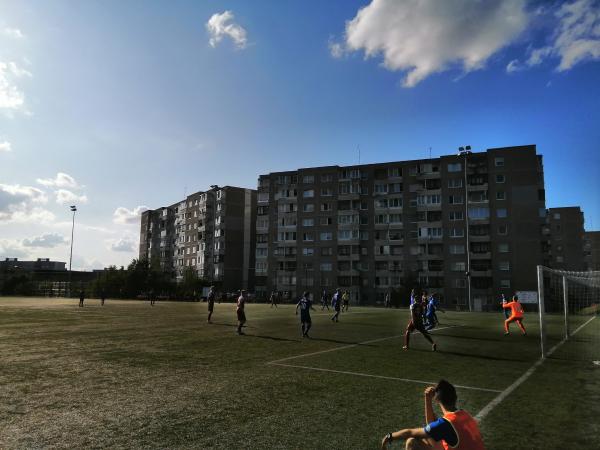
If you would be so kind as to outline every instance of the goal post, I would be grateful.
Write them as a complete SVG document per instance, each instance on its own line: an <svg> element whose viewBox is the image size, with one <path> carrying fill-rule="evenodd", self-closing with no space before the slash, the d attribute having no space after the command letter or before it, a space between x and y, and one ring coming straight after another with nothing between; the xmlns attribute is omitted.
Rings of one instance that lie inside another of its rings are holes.
<svg viewBox="0 0 600 450"><path fill-rule="evenodd" d="M538 300L540 339L540 343L542 358L548 357L556 348L556 344L570 339L573 333L577 332L591 320L600 310L600 271L566 271L554 269L539 265L537 268Z"/></svg>

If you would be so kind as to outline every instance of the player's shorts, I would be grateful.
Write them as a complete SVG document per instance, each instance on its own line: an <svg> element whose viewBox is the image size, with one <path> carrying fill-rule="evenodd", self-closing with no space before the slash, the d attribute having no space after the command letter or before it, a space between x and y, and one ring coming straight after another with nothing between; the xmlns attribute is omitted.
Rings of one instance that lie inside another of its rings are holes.
<svg viewBox="0 0 600 450"><path fill-rule="evenodd" d="M245 321L246 319L246 318L244 310L237 310L237 317L238 321Z"/></svg>
<svg viewBox="0 0 600 450"><path fill-rule="evenodd" d="M425 326L421 323L415 323L411 320L408 325L406 330L410 333L414 332L416 330L422 333L422 334L426 334L427 332L424 327Z"/></svg>
<svg viewBox="0 0 600 450"><path fill-rule="evenodd" d="M508 320L513 321L519 320L522 321L524 317L521 315L512 315L508 317Z"/></svg>
<svg viewBox="0 0 600 450"><path fill-rule="evenodd" d="M310 314L301 313L301 315L300 319L302 323L312 323Z"/></svg>
<svg viewBox="0 0 600 450"><path fill-rule="evenodd" d="M209 312L213 312L214 306L214 301L209 301L208 304L208 310Z"/></svg>

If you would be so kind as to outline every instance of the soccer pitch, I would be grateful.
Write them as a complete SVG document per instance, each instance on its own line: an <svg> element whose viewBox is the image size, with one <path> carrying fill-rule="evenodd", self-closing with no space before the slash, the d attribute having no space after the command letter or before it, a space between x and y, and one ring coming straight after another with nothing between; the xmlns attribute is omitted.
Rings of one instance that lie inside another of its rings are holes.
<svg viewBox="0 0 600 450"><path fill-rule="evenodd" d="M485 410L480 426L487 449L596 448L600 429L600 366L593 363L600 360L600 319L584 316L573 319L572 328L578 332L541 364L537 314L526 314L524 323L530 335L522 337L514 323L511 336L503 337L503 313L439 313L440 325L432 334L439 347L435 354L420 333L413 333L410 351L402 351L402 337L408 318L407 309L352 308L335 323L330 322L331 314L315 305L310 339L301 339L299 321L292 306L246 305L246 336L237 336L234 304L216 304L212 325L206 324L207 304L158 302L153 308L146 302L108 300L103 308L98 300L86 300L84 308L78 308L78 300L0 298L1 395L0 448L281 448L378 449L381 438L390 431L423 425L423 389L443 377L457 386L460 407L475 415ZM561 341L560 317L549 317L550 345ZM525 374L524 380L506 391Z"/></svg>

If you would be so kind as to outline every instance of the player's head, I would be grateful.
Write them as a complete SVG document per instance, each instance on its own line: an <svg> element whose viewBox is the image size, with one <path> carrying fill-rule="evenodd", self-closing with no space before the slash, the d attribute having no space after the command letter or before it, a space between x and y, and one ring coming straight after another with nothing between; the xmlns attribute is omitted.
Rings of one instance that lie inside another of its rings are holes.
<svg viewBox="0 0 600 450"><path fill-rule="evenodd" d="M446 380L442 379L438 383L435 388L435 400L439 402L445 409L449 410L453 410L456 408L457 396L456 391L453 385Z"/></svg>
<svg viewBox="0 0 600 450"><path fill-rule="evenodd" d="M517 301L519 300L517 295L515 295L517 294L513 295L512 299L513 301Z"/></svg>
<svg viewBox="0 0 600 450"><path fill-rule="evenodd" d="M310 295L310 292L308 291L304 291L303 296L303 297L308 299Z"/></svg>
<svg viewBox="0 0 600 450"><path fill-rule="evenodd" d="M246 290L241 290L240 293L242 296L246 296L247 292Z"/></svg>

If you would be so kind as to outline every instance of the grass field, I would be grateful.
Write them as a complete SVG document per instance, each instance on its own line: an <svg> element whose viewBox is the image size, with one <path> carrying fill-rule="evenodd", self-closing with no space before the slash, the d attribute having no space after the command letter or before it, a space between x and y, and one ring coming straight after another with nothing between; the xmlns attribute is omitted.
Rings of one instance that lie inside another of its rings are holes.
<svg viewBox="0 0 600 450"><path fill-rule="evenodd" d="M245 336L236 336L234 304L216 304L212 326L206 323L206 303L159 303L152 307L145 301L110 301L102 308L97 300L87 300L85 308L77 308L78 300L0 298L0 448L198 448L375 449L386 432L423 424L422 394L427 382L435 383L442 377L461 387L458 391L460 406L475 415L536 364L540 354L536 315L526 315L527 338L516 332L504 338L501 313L438 313L441 323L433 336L439 345L436 354L418 333L413 335L411 351L402 351L402 335L408 316L407 310L353 308L335 324L318 308L313 314L312 340L302 339L293 306L287 305L274 309L253 303L247 306L248 325ZM590 320L591 316L574 319L573 328L587 323L480 421L481 430L488 449L519 449L598 448L600 405L600 367L592 362L600 359L600 319ZM556 326L549 326L553 345L560 341L560 317L555 317Z"/></svg>

